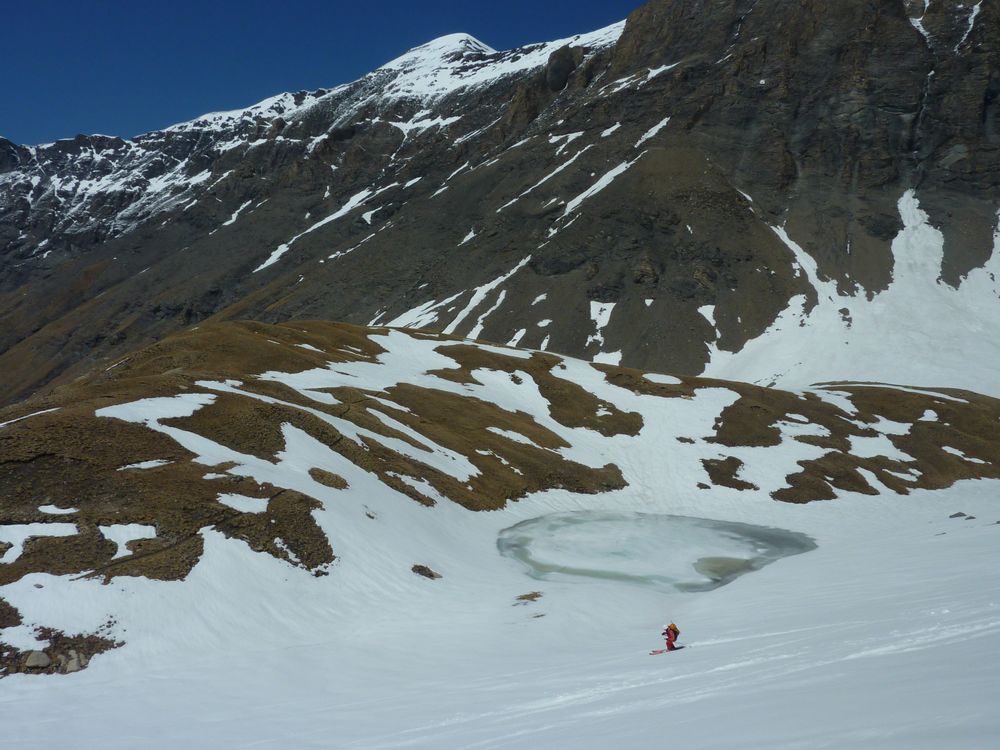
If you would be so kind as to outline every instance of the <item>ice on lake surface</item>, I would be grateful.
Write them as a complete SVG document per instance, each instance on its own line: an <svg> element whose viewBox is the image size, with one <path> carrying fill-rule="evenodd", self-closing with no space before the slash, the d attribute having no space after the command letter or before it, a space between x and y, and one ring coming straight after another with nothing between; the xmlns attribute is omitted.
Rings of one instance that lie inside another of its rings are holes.
<svg viewBox="0 0 1000 750"><path fill-rule="evenodd" d="M524 562L531 577L547 580L568 580L577 577L611 580L687 592L711 590L784 557L804 553L816 548L815 540L804 534L776 528L686 516L631 512L575 511L549 514L521 522L500 532L497 542L500 554Z"/></svg>

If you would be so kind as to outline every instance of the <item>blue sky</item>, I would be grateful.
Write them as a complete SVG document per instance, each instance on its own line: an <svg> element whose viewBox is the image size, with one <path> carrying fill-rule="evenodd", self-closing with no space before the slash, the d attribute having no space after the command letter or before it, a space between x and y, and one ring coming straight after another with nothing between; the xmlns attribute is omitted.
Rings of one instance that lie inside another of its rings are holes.
<svg viewBox="0 0 1000 750"><path fill-rule="evenodd" d="M238 2L203 0L132 0L35 0L7 3L3 13L2 95L0 99L0 135L18 143L35 144L83 133L102 133L127 137L192 118L204 112L237 108L282 91L310 90L352 80L414 46L446 33L467 32L499 50L596 29L623 18L643 0L506 0L502 2L398 1L245 0Z"/></svg>

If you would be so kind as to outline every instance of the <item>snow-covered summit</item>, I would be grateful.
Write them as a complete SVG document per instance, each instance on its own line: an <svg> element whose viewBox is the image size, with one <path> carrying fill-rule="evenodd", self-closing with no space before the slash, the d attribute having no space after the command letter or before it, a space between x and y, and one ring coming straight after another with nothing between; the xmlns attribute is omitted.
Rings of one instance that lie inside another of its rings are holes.
<svg viewBox="0 0 1000 750"><path fill-rule="evenodd" d="M263 144L278 141L309 153L325 135L360 118L372 120L398 107L424 109L466 89L492 86L508 78L545 66L553 51L570 44L597 51L615 43L624 28L624 21L590 33L501 52L465 33L445 35L414 48L353 82L318 90L280 93L246 107L209 113L128 139L102 136L78 136L35 146L11 146L10 169L0 160L0 216L6 204L16 208L20 226L44 223L44 231L22 232L15 243L26 256L36 254L40 242L54 234L119 236L155 215L191 204L215 179L210 180L221 157L233 151L239 159Z"/></svg>
<svg viewBox="0 0 1000 750"><path fill-rule="evenodd" d="M411 50L375 71L394 71L398 76L384 89L387 97L414 97L430 102L466 87L485 85L505 77L544 66L553 52L565 46L578 46L590 49L600 49L615 44L622 32L626 22L622 21L589 33L544 43L533 44L500 53L468 34L454 34L441 37Z"/></svg>
<svg viewBox="0 0 1000 750"><path fill-rule="evenodd" d="M483 42L466 33L455 33L438 37L430 41L412 48L398 57L384 64L380 69L394 69L407 68L416 62L425 61L440 61L452 59L456 56L484 54L497 54L496 50Z"/></svg>
<svg viewBox="0 0 1000 750"><path fill-rule="evenodd" d="M189 120L170 125L160 130L138 135L135 139L160 133L177 133L230 128L241 122L280 117L288 119L306 111L321 101L329 101L368 82L384 83L386 73L393 74L380 93L386 99L413 97L431 101L464 88L491 83L508 76L543 66L552 52L568 44L595 50L614 45L626 25L624 20L595 31L549 42L534 43L505 51L499 51L466 33L455 33L441 36L411 49L355 81L309 92L282 92L242 108L204 113ZM35 149L43 149L55 144L38 144Z"/></svg>
<svg viewBox="0 0 1000 750"><path fill-rule="evenodd" d="M488 85L506 77L544 66L552 52L567 45L597 50L613 45L623 32L625 20L594 31L548 42L534 43L504 51L499 51L466 33L455 33L441 36L411 49L355 81L311 92L280 93L244 108L203 114L191 120L170 126L164 132L180 132L227 127L244 120L283 118L290 119L321 102L336 102L342 94L360 104L376 100L391 101L404 98L414 98L429 103L468 87Z"/></svg>

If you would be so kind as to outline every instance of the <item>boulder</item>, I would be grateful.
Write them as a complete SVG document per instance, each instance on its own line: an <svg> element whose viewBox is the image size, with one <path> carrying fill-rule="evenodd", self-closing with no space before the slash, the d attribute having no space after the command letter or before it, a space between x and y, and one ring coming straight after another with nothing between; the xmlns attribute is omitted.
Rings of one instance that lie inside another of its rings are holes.
<svg viewBox="0 0 1000 750"><path fill-rule="evenodd" d="M64 673L73 673L79 671L84 668L85 664L83 657L75 650L70 649L67 655L60 655L60 671Z"/></svg>
<svg viewBox="0 0 1000 750"><path fill-rule="evenodd" d="M25 668L32 669L43 669L49 667L51 664L51 659L44 651L28 651L24 663Z"/></svg>
<svg viewBox="0 0 1000 750"><path fill-rule="evenodd" d="M431 579L437 579L443 576L425 565L418 564L412 565L411 571L416 574Z"/></svg>

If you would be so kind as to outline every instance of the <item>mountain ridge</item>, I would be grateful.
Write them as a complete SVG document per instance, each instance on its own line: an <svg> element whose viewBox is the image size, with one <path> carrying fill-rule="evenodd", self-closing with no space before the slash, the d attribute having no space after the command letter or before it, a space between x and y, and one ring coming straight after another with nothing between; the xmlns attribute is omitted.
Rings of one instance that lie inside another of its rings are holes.
<svg viewBox="0 0 1000 750"><path fill-rule="evenodd" d="M358 324L419 319L424 326L587 357L613 358L648 369L696 374L771 336L804 294L801 322L812 327L819 283L803 276L779 228L816 264L816 280L833 279L847 320L893 284L893 243L904 232L897 201L911 189L945 247L937 276L981 311L984 326L997 317L996 295L962 288L966 277L995 258L997 146L993 7L983 6L974 21L956 4L850 3L836 9L808 2L787 19L774 3L725 2L702 14L693 3L660 0L641 7L624 23L591 34L499 53L476 50L446 65L445 83L417 71L409 82L366 85L400 61L425 60L418 47L343 89L272 97L273 112L258 122L241 116L199 147L213 123L197 119L149 136L175 157L151 156L132 173L135 187L114 194L100 176L77 181L77 208L59 208L59 187L46 208L12 193L10 170L0 177L1 311L12 327L0 341L6 402L209 316L275 321L298 317L340 319ZM470 41L460 34L440 41L447 56ZM53 306L52 289L75 288L74 298ZM66 142L66 159L77 159L87 142ZM538 303L537 318L527 314L541 293L561 304ZM398 96L438 96L428 107ZM876 379L913 380L906 370ZM825 71L818 61L832 54L838 63ZM478 299L458 326L452 317Z"/></svg>

